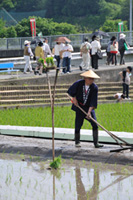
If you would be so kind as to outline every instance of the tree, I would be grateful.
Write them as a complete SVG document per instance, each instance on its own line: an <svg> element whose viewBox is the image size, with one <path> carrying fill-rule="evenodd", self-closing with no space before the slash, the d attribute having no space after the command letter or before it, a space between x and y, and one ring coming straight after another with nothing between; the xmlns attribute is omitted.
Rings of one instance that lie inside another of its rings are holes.
<svg viewBox="0 0 133 200"><path fill-rule="evenodd" d="M121 22L121 19L117 19L119 20L106 20L103 25L100 29L103 31L108 32L118 32L118 23ZM124 21L124 31L127 31L128 30L127 25L127 21Z"/></svg>
<svg viewBox="0 0 133 200"><path fill-rule="evenodd" d="M3 7L7 10L13 9L15 7L16 3L16 1L14 0L2 0L2 2L0 4L0 8Z"/></svg>

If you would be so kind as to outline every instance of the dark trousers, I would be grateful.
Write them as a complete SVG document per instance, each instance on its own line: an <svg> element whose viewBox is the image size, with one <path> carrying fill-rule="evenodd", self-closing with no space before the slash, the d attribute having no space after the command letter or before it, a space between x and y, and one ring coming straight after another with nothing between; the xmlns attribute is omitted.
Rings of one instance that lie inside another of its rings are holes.
<svg viewBox="0 0 133 200"><path fill-rule="evenodd" d="M110 62L113 64L117 65L117 58L115 53L111 53Z"/></svg>
<svg viewBox="0 0 133 200"><path fill-rule="evenodd" d="M91 120L85 118L86 116L85 114L78 110L76 111L75 126L75 142L76 144L79 143L80 139L80 130L83 124L84 120L85 119L90 122L93 130L93 134L94 132L96 137L94 139L94 133L93 135L94 143L96 144L98 140L98 127L96 123ZM96 117L95 112L93 109L91 113L92 118L96 120Z"/></svg>
<svg viewBox="0 0 133 200"><path fill-rule="evenodd" d="M70 68L71 58L68 57L64 57L63 60L63 72L65 72L63 73L70 72Z"/></svg>
<svg viewBox="0 0 133 200"><path fill-rule="evenodd" d="M119 50L120 54L120 65L125 64L124 54L125 50L125 49L121 49L123 50Z"/></svg>
<svg viewBox="0 0 133 200"><path fill-rule="evenodd" d="M60 68L60 56L55 55L54 58L56 59L57 63L57 67Z"/></svg>
<svg viewBox="0 0 133 200"><path fill-rule="evenodd" d="M98 69L98 59L97 55L93 55L91 56L92 62L92 68L97 69Z"/></svg>
<svg viewBox="0 0 133 200"><path fill-rule="evenodd" d="M128 97L129 99L129 85L128 85L125 83L123 83L123 93L127 99Z"/></svg>
<svg viewBox="0 0 133 200"><path fill-rule="evenodd" d="M91 120L90 120L84 117L86 117L86 115L85 114L80 112L81 111L76 111L75 126L75 132L80 132L80 130L83 124L84 120L85 119L91 123L92 128L94 129L92 130L97 130L98 128L97 124ZM93 109L91 113L92 118L96 120L96 117L95 112Z"/></svg>
<svg viewBox="0 0 133 200"><path fill-rule="evenodd" d="M111 53L109 52L107 52L107 62L108 66L110 63Z"/></svg>

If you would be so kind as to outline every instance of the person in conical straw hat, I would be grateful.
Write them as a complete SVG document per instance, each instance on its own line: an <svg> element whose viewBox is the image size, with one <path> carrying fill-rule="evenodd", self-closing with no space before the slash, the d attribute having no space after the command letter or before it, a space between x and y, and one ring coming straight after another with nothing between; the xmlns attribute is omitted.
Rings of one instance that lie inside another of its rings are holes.
<svg viewBox="0 0 133 200"><path fill-rule="evenodd" d="M98 79L100 78L94 71L90 70L80 74L84 79L79 80L72 84L68 90L67 92L72 98L72 111L73 109L76 113L75 122L75 145L76 147L80 147L80 130L83 124L84 120L85 119L89 121L91 123L93 135L93 140L95 148L103 147L103 145L99 145L98 142L98 128L97 124L90 119L86 118L86 115L76 106L79 106L86 112L88 117L90 116L94 119L96 120L95 110L97 107L98 90L98 86L94 83L94 79Z"/></svg>

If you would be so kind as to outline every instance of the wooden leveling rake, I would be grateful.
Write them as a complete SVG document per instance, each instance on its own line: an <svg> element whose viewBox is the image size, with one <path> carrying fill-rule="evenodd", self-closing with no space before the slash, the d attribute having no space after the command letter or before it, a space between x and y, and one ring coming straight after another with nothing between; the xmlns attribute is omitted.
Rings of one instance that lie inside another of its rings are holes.
<svg viewBox="0 0 133 200"><path fill-rule="evenodd" d="M133 144L131 144L122 139L109 131L106 129L98 122L90 116L88 117L86 112L78 105L76 105L86 116L87 119L90 119L94 122L106 132L115 140L118 145L120 145L121 148L119 149L114 150L110 150L110 152L119 152L123 150L129 150L127 149L133 150ZM72 97L67 94L72 103L73 103L73 101ZM123 146L127 146L128 147L123 147Z"/></svg>

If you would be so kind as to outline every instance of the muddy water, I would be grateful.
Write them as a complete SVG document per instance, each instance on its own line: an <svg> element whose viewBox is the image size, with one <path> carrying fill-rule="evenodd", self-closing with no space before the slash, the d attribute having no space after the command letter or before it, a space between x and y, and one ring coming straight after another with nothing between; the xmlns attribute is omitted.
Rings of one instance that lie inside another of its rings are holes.
<svg viewBox="0 0 133 200"><path fill-rule="evenodd" d="M14 157L14 155L0 154L0 200L129 200L133 199L133 167L129 166L111 165L109 164L95 163L83 161L63 160L62 167L58 170L50 170L49 165L50 161L44 161L37 157L28 157L20 156Z"/></svg>

